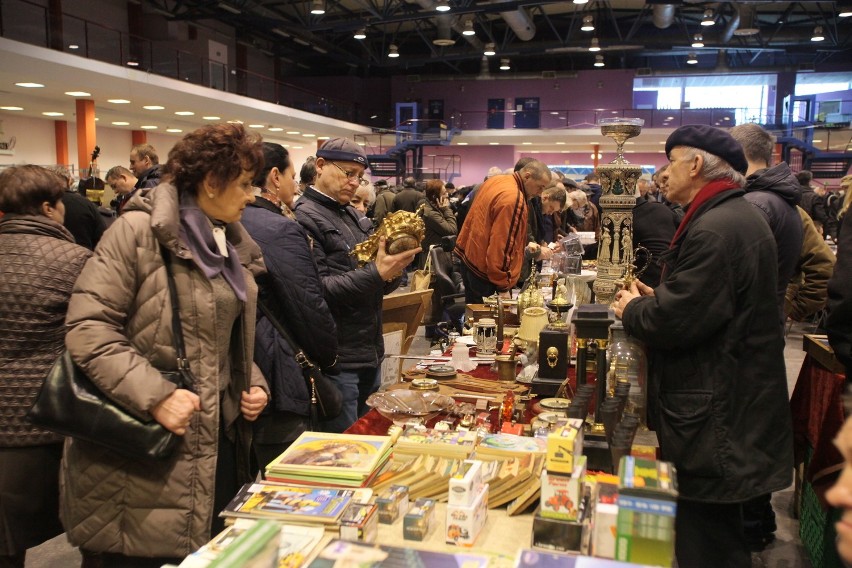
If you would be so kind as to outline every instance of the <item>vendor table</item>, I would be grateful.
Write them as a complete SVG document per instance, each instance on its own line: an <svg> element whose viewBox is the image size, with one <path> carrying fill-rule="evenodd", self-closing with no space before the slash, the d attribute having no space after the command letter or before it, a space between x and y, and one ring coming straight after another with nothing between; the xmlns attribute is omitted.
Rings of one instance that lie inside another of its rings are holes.
<svg viewBox="0 0 852 568"><path fill-rule="evenodd" d="M833 357L825 336L805 335L803 339L803 347L807 354L803 362L790 403L793 422L795 462L797 466L796 496L800 509L800 536L814 566L838 566L834 538L835 532L833 524L836 513L825 501L824 493L834 482L837 474L843 466L844 460L833 444L833 439L840 430L845 417L842 399L845 383L842 369Z"/></svg>

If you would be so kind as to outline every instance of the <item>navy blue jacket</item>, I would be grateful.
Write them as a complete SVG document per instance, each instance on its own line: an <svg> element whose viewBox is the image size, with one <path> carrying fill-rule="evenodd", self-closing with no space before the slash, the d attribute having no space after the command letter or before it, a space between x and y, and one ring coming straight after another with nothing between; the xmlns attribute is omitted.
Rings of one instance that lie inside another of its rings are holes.
<svg viewBox="0 0 852 568"><path fill-rule="evenodd" d="M336 326L323 296L323 289L305 230L297 222L283 216L275 205L258 197L254 203L247 206L243 213L242 224L261 249L267 269L267 274L259 278L259 300L266 303L297 344L315 364L319 365L325 373L333 372L337 353L337 339ZM309 415L310 398L303 374L287 341L280 336L262 312L258 310L254 360L266 378L272 394L271 409L278 411L286 411L305 416Z"/></svg>
<svg viewBox="0 0 852 568"><path fill-rule="evenodd" d="M382 303L384 294L393 291L399 283L399 278L389 284L384 282L373 262L359 268L355 258L349 253L372 232L372 224L368 218L359 216L353 207L341 205L312 187L308 187L296 204L295 211L298 220L314 241L313 252L324 288L325 297L337 327L339 364L341 370L353 370L379 367L384 354L384 348L382 332Z"/></svg>
<svg viewBox="0 0 852 568"><path fill-rule="evenodd" d="M776 243L778 259L778 281L776 293L782 320L786 319L784 315L784 305L786 289L796 270L797 263L802 252L803 234L802 220L795 206L801 201L801 187L786 163L782 162L772 167L756 171L747 178L745 199L758 208L768 223Z"/></svg>

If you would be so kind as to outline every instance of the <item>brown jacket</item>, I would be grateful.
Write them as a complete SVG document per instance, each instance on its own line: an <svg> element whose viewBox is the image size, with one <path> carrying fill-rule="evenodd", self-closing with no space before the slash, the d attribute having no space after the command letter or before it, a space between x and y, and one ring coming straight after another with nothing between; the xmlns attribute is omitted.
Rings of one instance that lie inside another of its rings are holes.
<svg viewBox="0 0 852 568"><path fill-rule="evenodd" d="M0 220L0 388L0 408L4 409L0 423L0 447L17 447L61 443L64 437L32 425L26 414L38 395L47 372L64 347L65 326L64 321L72 288L91 251L75 244L72 236L66 228L45 216L10 215Z"/></svg>
<svg viewBox="0 0 852 568"><path fill-rule="evenodd" d="M825 306L827 299L827 286L834 270L835 257L810 217L805 210L797 206L803 225L803 241L801 254L791 281L787 288L785 300L785 314L794 320L800 321L818 312Z"/></svg>
<svg viewBox="0 0 852 568"><path fill-rule="evenodd" d="M88 261L73 291L68 311L66 344L74 359L106 394L133 413L150 419L149 410L176 389L156 369L175 369L175 356L166 273L159 247L161 243L171 251L187 355L198 383L196 388L202 404L174 455L166 461L137 462L76 439L67 441L61 476L61 516L71 544L90 550L137 556L185 556L210 539L215 480L220 413L229 435L237 444L240 480L248 476L248 452L251 431L239 413L240 393L253 385L267 386L259 374L253 374L252 360L257 290L253 276L264 271L260 250L238 222L226 226L226 237L236 248L244 268L248 300L234 326L231 341L231 381L220 402L218 379L220 364L217 349L215 304L211 283L192 261L190 251L178 236L179 223L177 189L164 184L135 196L104 236L94 256Z"/></svg>
<svg viewBox="0 0 852 568"><path fill-rule="evenodd" d="M478 277L491 283L503 291L511 289L517 282L521 272L527 233L527 200L520 175L516 173L507 175L497 175L486 180L478 190L458 237L455 251L468 268Z"/></svg>

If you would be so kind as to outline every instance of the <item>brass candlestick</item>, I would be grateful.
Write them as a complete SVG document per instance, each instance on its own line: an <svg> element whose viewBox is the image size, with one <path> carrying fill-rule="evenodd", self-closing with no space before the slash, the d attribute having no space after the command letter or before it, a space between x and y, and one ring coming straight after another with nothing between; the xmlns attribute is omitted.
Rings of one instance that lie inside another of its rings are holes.
<svg viewBox="0 0 852 568"><path fill-rule="evenodd" d="M602 210L601 219L601 231L599 243L597 263L597 276L593 287L596 297L596 303L607 305L611 304L618 289L618 280L628 273L633 259L633 245L632 210L635 205L635 186L642 172L640 167L629 164L623 154L623 145L629 139L638 135L644 123L643 119L633 118L607 118L599 121L601 132L617 142L617 157L610 164L599 166L597 171L601 178L602 194L599 202Z"/></svg>

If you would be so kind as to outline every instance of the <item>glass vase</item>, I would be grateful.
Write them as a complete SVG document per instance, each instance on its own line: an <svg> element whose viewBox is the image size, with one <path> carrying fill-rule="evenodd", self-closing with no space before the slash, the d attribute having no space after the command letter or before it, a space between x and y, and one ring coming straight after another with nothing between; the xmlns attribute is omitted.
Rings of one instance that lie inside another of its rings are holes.
<svg viewBox="0 0 852 568"><path fill-rule="evenodd" d="M648 369L646 349L643 343L629 335L620 321L616 321L611 327L611 339L607 354L607 373L608 385L612 388L620 382L630 384L627 406L624 411L636 413L640 419L640 424L643 428L647 427L647 381Z"/></svg>

